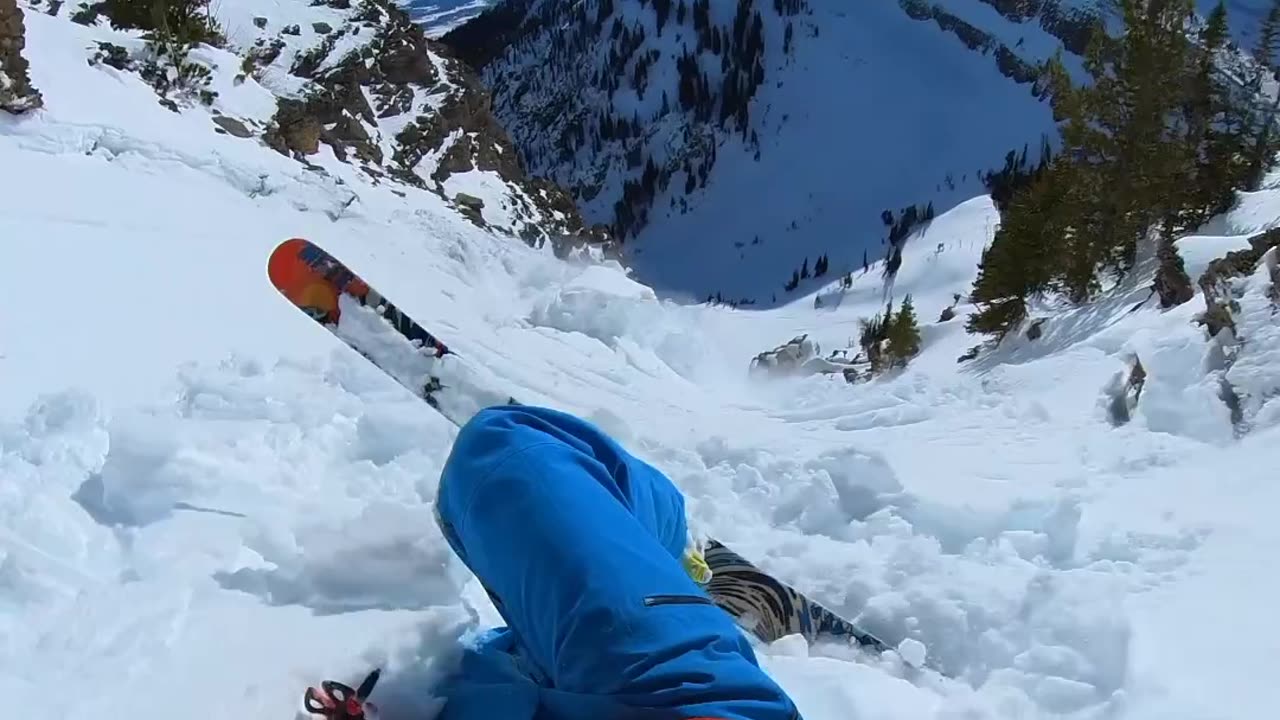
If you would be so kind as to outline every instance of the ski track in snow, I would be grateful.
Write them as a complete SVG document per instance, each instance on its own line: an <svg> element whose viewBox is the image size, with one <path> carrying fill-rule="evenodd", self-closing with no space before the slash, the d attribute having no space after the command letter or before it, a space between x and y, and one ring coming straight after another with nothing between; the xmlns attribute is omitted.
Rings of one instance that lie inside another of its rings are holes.
<svg viewBox="0 0 1280 720"><path fill-rule="evenodd" d="M894 296L912 292L926 345L907 371L851 387L835 376L750 384L745 369L752 355L806 331L827 350L843 347L884 300L877 274L857 275L835 310L813 311L807 298L775 310L748 313L667 303L611 266L566 262L476 229L425 192L398 197L319 157L345 188L261 147L196 128L197 113L169 114L133 79L82 62L88 39L104 33L31 12L27 53L49 108L29 119L0 119L0 164L21 176L0 216L0 265L11 269L0 298L0 691L19 694L28 718L173 717L210 704L240 718L290 718L306 685L328 676L354 682L374 663L387 668L375 696L386 720L430 717L439 706L430 691L472 634L499 621L483 592L448 550L430 518L436 484L456 429L278 297L264 277L268 250L285 237L304 235L327 247L512 395L585 415L670 474L688 495L692 521L765 568L892 643L916 640L956 681L905 680L890 662L875 664L842 648L781 641L760 654L810 719L1263 718L1277 701L1269 670L1280 646L1269 560L1280 544L1274 520L1280 346L1264 268L1239 282L1242 344L1226 376L1241 392L1249 431L1238 439L1218 392L1221 365L1193 319L1204 298L1160 314L1138 285L1051 321L1039 342L1017 340L970 365L954 362L975 340L962 332L967 305L948 323L933 321L968 286L997 216L985 197L965 202L932 223L930 242L909 244ZM1280 217L1279 176L1208 234L1181 241L1191 273ZM1148 383L1129 423L1115 428L1106 420L1107 387L1135 351L1148 369ZM355 192L361 201L336 220L327 213ZM260 103L249 83L224 102Z"/></svg>

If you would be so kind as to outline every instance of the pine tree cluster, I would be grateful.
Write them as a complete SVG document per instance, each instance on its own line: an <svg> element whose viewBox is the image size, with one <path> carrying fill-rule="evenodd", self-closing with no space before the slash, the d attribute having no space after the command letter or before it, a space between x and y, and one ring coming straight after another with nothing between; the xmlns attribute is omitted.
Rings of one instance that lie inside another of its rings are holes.
<svg viewBox="0 0 1280 720"><path fill-rule="evenodd" d="M1046 166L1033 170L1016 158L1004 176L994 178L1004 204L1001 227L982 259L971 297L981 308L967 323L970 332L1002 336L1025 319L1027 300L1054 294L1077 304L1088 301L1101 289L1104 279L1122 277L1133 269L1140 241L1156 239L1170 268L1179 269L1171 239L1230 207L1236 190L1255 187L1280 147L1274 130L1275 108L1259 102L1266 72L1274 72L1280 32L1280 0L1276 0L1254 54L1259 66L1243 84L1225 74L1217 61L1227 46L1227 10L1221 2L1198 31L1188 32L1195 18L1193 0L1114 0L1125 27L1122 33L1093 32L1083 63L1090 80L1079 87L1071 82L1060 56L1049 62L1045 71L1062 136L1062 149Z"/></svg>
<svg viewBox="0 0 1280 720"><path fill-rule="evenodd" d="M804 258L801 268L794 270L790 280L784 286L785 292L792 292L797 288L801 280L805 279L821 277L827 273L829 268L829 259L825 253L817 257L811 273L809 266L808 257Z"/></svg>

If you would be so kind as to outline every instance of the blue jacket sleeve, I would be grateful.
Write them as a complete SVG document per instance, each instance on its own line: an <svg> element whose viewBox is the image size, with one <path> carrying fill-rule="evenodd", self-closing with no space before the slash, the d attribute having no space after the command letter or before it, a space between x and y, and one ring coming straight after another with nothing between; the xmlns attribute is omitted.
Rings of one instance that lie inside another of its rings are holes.
<svg viewBox="0 0 1280 720"><path fill-rule="evenodd" d="M627 453L604 433L579 418L543 408L506 406L483 411L463 428L443 472L437 501L442 527L452 547L482 582L510 627L514 640L535 668L543 710L554 708L555 719L575 720L575 707L601 712L600 703L616 705L610 718L648 709L679 712L668 717L710 717L752 720L791 720L796 710L780 688L759 668L750 645L728 615L716 606L679 566L686 536L683 496L661 472Z"/></svg>

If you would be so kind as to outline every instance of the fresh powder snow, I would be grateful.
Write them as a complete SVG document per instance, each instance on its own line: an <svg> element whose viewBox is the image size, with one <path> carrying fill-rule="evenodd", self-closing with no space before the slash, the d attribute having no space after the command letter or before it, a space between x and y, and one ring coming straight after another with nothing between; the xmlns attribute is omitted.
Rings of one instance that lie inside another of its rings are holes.
<svg viewBox="0 0 1280 720"><path fill-rule="evenodd" d="M266 256L285 237L304 236L326 247L513 396L582 414L671 475L688 496L691 521L774 574L890 642L911 663L926 657L952 678L909 679L895 658L868 659L847 648L788 638L760 649L762 663L795 698L806 720L1249 719L1268 717L1280 701L1272 671L1280 642L1272 557L1279 551L1280 336L1271 297L1275 252L1234 287L1239 308L1235 342L1209 341L1194 321L1204 297L1161 313L1142 271L1089 307L1056 312L1038 341L1017 338L964 364L955 360L978 341L962 330L970 305L946 322L938 314L967 292L1000 219L988 197L965 199L909 240L890 296L913 295L924 351L905 370L856 385L829 374L758 383L747 376L753 355L807 332L824 355L856 343L860 323L889 301L878 266L764 312L666 301L612 263L553 255L476 227L432 193L396 193L321 152L322 175L255 143L210 132L204 111L168 112L136 76L86 64L87 47L129 36L32 11L26 15L30 70L47 108L22 118L0 116L0 268L0 536L0 687L33 720L163 719L210 714L257 720L299 717L302 689L326 677L354 683L374 665L386 668L374 696L384 720L430 719L441 703L431 692L473 635L501 621L478 584L450 552L431 519L437 479L457 429L279 297L266 280ZM1280 172L1228 214L1178 244L1192 276L1280 220ZM235 56L206 49L227 112L266 120L277 89L231 82ZM1136 355L1148 378L1126 424L1111 419L1114 389ZM307 26L330 10L277 2L271 13ZM256 3L225 2L228 26L249 27ZM486 178L458 175L459 191L486 192ZM1241 397L1237 418L1220 397L1224 379Z"/></svg>

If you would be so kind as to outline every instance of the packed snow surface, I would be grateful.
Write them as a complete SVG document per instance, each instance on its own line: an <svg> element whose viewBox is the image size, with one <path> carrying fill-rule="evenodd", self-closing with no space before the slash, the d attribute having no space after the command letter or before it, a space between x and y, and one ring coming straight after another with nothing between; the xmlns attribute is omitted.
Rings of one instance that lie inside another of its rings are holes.
<svg viewBox="0 0 1280 720"><path fill-rule="evenodd" d="M0 165L7 177L0 223L0 545L0 690L34 720L157 720L206 714L256 720L294 717L305 685L330 677L355 682L374 664L387 668L375 696L385 720L429 718L439 706L431 691L473 634L499 621L483 592L448 550L430 518L438 476L456 429L279 297L266 281L266 255L282 239L303 235L328 248L517 398L585 415L671 475L687 494L694 524L917 659L925 655L955 680L915 682L844 649L786 640L760 650L763 664L794 696L807 720L1102 718L1127 720L1242 720L1269 717L1279 702L1273 670L1280 644L1273 556L1279 551L1280 348L1267 265L1237 283L1239 344L1229 364L1193 321L1203 297L1162 314L1139 279L1086 308L1054 316L1037 342L1018 338L968 364L955 359L976 342L962 331L968 305L946 323L937 314L968 288L999 217L983 196L960 204L910 240L891 295L913 294L925 350L904 372L851 386L835 375L756 384L746 378L749 358L806 331L826 352L843 347L887 300L877 267L838 289L763 313L669 303L609 265L562 261L473 227L433 194L376 187L334 161L322 176L252 142L211 133L200 109L169 113L134 76L86 65L83 55L102 32L30 12L26 53L48 109L25 119L0 118ZM1190 266L1199 267L1280 218L1280 175L1205 234L1181 241ZM1145 389L1126 424L1108 418L1109 393L1136 353L1148 373ZM227 85L220 101L270 114L258 85ZM1237 424L1220 396L1224 375L1242 397Z"/></svg>

